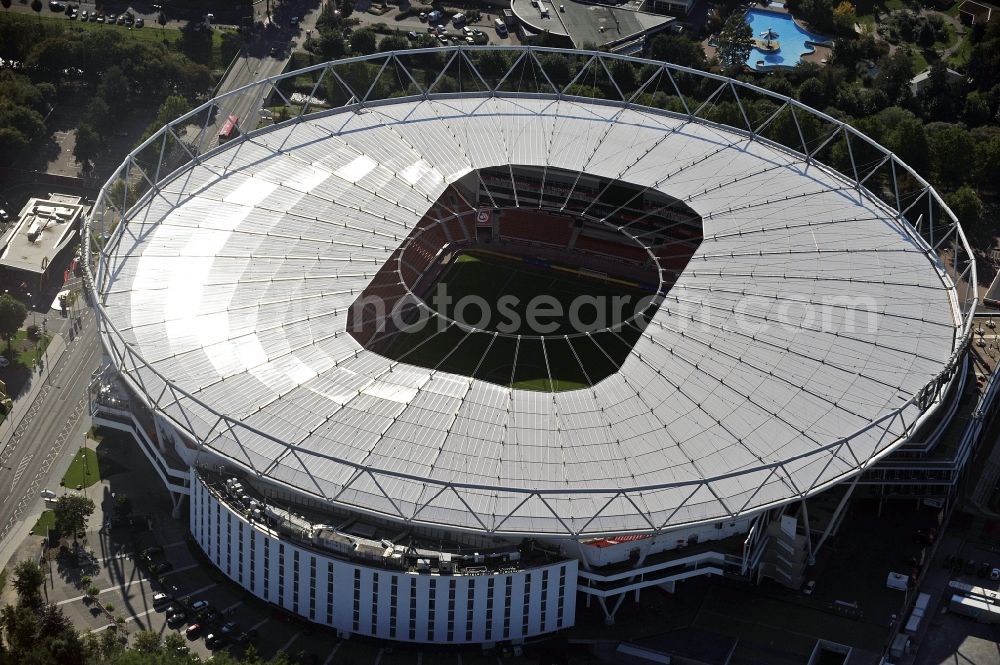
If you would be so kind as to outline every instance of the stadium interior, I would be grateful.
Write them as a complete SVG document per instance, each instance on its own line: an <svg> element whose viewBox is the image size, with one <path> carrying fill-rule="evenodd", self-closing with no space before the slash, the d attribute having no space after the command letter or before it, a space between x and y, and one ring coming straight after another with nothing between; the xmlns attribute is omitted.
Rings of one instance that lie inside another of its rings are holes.
<svg viewBox="0 0 1000 665"><path fill-rule="evenodd" d="M347 330L365 347L399 361L520 388L547 391L569 390L591 386L616 371L702 240L702 219L683 202L648 188L562 169L527 166L500 166L472 171L447 188L353 304ZM545 305L546 317L538 316L539 306Z"/></svg>

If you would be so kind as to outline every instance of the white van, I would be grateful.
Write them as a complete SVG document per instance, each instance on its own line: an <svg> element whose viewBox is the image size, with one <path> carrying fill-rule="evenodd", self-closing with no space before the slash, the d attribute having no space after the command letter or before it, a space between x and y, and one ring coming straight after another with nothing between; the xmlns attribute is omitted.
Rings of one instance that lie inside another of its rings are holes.
<svg viewBox="0 0 1000 665"><path fill-rule="evenodd" d="M503 21L499 18L494 20L494 25L498 36L503 37L507 37L507 28Z"/></svg>

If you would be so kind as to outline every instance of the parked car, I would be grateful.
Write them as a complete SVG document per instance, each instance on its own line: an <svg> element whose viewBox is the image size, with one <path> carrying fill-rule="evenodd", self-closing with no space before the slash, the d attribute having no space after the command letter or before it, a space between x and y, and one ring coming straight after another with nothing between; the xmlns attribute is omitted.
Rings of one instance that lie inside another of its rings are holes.
<svg viewBox="0 0 1000 665"><path fill-rule="evenodd" d="M1000 580L1000 568L993 568L990 574L990 578L992 581L996 581Z"/></svg>
<svg viewBox="0 0 1000 665"><path fill-rule="evenodd" d="M203 629L202 624L198 623L194 623L189 625L185 632L188 638L197 638L201 633Z"/></svg>
<svg viewBox="0 0 1000 665"><path fill-rule="evenodd" d="M198 600L191 603L190 608L193 611L197 612L205 609L209 607L209 603L204 600Z"/></svg>
<svg viewBox="0 0 1000 665"><path fill-rule="evenodd" d="M141 17L137 17L135 20L135 27L138 28L142 28L144 25L144 19Z"/></svg>
<svg viewBox="0 0 1000 665"><path fill-rule="evenodd" d="M427 17L427 12L421 12L418 16L419 21L423 22L427 22L428 18Z"/></svg>
<svg viewBox="0 0 1000 665"><path fill-rule="evenodd" d="M158 545L154 545L144 549L141 554L146 557L150 557L154 555L163 553L163 547Z"/></svg>
<svg viewBox="0 0 1000 665"><path fill-rule="evenodd" d="M5 367L6 367L10 364L8 359L4 356L0 355L0 368Z"/></svg>
<svg viewBox="0 0 1000 665"><path fill-rule="evenodd" d="M165 593L158 593L153 596L153 606L161 606L166 604L172 602L173 598Z"/></svg>
<svg viewBox="0 0 1000 665"><path fill-rule="evenodd" d="M981 578L985 578L989 576L991 569L992 571L992 566L987 562L983 562L980 567L978 571L977 576Z"/></svg>
<svg viewBox="0 0 1000 665"><path fill-rule="evenodd" d="M974 575L976 571L976 564L975 560L970 559L966 564L965 569L965 573L968 575Z"/></svg>
<svg viewBox="0 0 1000 665"><path fill-rule="evenodd" d="M224 645L226 641L225 636L217 633L209 633L206 637L206 646L211 649L215 649L220 647Z"/></svg>
<svg viewBox="0 0 1000 665"><path fill-rule="evenodd" d="M157 574L161 574L169 571L173 569L173 564L167 561L166 561L150 565L149 569L151 573Z"/></svg>
<svg viewBox="0 0 1000 665"><path fill-rule="evenodd" d="M411 41L415 41L419 38L419 34L415 31L408 31L407 36Z"/></svg>
<svg viewBox="0 0 1000 665"><path fill-rule="evenodd" d="M173 628L179 627L185 623L187 619L186 613L182 612L177 612L167 617L167 625Z"/></svg>
<svg viewBox="0 0 1000 665"><path fill-rule="evenodd" d="M66 9L66 5L62 2L57 1L49 2L49 7L51 11L56 12L64 12Z"/></svg>
<svg viewBox="0 0 1000 665"><path fill-rule="evenodd" d="M811 595L814 591L816 584L816 580L809 580L804 586L802 590L803 594L807 595Z"/></svg>
<svg viewBox="0 0 1000 665"><path fill-rule="evenodd" d="M55 499L56 495L54 491L47 489L45 489L40 492L40 496L44 499Z"/></svg>
<svg viewBox="0 0 1000 665"><path fill-rule="evenodd" d="M233 635L237 632L239 625L235 622L228 622L220 627L219 632L224 635Z"/></svg>

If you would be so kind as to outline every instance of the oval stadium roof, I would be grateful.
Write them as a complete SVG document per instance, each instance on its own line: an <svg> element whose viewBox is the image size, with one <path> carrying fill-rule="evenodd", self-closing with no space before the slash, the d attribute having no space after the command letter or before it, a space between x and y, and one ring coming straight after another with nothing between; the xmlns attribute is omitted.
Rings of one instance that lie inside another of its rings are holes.
<svg viewBox="0 0 1000 665"><path fill-rule="evenodd" d="M217 454L305 493L393 519L470 530L517 534L603 534L650 531L727 518L792 500L849 476L902 441L924 410L911 398L949 366L961 341L962 317L953 285L936 256L897 214L843 177L766 142L714 125L604 101L472 96L383 102L364 109L315 115L234 141L180 172L134 211L102 268L103 338L119 370L146 399ZM347 308L446 187L472 169L505 164L538 165L580 171L648 186L682 200L704 218L704 240L618 372L589 388L556 393L519 390L390 360L361 347L345 330Z"/></svg>

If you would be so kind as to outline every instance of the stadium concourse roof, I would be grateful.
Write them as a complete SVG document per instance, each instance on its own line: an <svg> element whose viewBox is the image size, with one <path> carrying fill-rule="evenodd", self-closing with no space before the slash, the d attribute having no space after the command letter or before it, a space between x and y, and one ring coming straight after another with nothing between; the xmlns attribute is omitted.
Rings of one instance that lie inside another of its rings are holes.
<svg viewBox="0 0 1000 665"><path fill-rule="evenodd" d="M136 210L102 269L103 337L119 370L163 412L219 454L300 491L402 521L497 533L586 535L643 532L726 518L786 502L849 476L899 442L927 406L910 400L946 370L960 342L961 318L955 290L934 253L887 207L835 174L764 142L700 122L619 105L565 99L454 97L381 103L356 111L313 116L235 141L184 170ZM448 184L475 168L510 163L583 171L652 187L682 200L704 218L704 241L618 372L590 388L556 393L519 390L397 362L365 350L345 330L348 308Z"/></svg>

